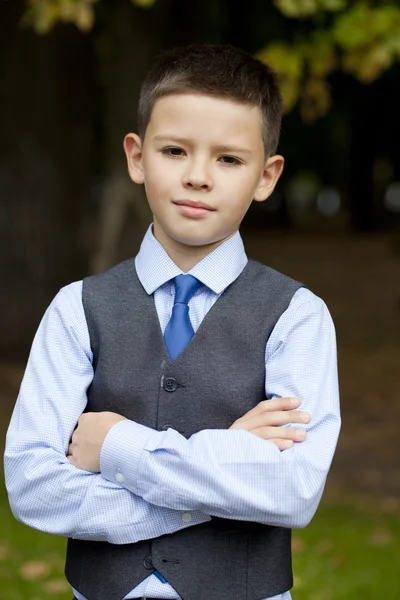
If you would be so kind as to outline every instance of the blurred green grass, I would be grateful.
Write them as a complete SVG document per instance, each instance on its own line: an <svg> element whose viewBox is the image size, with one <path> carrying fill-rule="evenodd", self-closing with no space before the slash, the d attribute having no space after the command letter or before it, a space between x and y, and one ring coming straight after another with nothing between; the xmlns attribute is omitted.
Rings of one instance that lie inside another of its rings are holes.
<svg viewBox="0 0 400 600"><path fill-rule="evenodd" d="M60 600L71 600L72 595L69 587L66 583L63 572L66 542L63 538L42 533L21 524L15 520L9 508L3 480L0 480L0 600L43 600L49 598L56 598Z"/></svg>
<svg viewBox="0 0 400 600"><path fill-rule="evenodd" d="M293 551L295 582L292 600L353 600L357 598L364 600L398 600L400 596L400 582L398 571L400 564L400 526L399 503L395 500L355 500L351 498L325 498L312 522L306 529L293 532ZM61 600L71 600L71 593L63 575L65 544L64 539L35 531L16 522L9 509L3 483L0 483L0 600L45 600L52 597Z"/></svg>
<svg viewBox="0 0 400 600"><path fill-rule="evenodd" d="M293 596L294 600L390 600L400 600L400 581L398 570L400 563L400 527L399 502L395 499L382 499L368 500L343 497L335 500L327 498L323 500L312 522L306 529L293 532L293 551L295 582Z"/></svg>

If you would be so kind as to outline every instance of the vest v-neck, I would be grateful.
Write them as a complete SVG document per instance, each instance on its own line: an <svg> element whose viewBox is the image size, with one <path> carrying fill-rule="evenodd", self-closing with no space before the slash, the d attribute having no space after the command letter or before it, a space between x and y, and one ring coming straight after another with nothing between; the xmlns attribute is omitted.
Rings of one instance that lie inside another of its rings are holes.
<svg viewBox="0 0 400 600"><path fill-rule="evenodd" d="M187 352L191 351L200 335L202 337L207 334L203 331L212 326L212 323L215 318L219 319L218 314L221 303L224 304L226 295L232 286L244 275L248 268L248 263L240 274L222 293L207 312L201 322L190 341L175 359L171 360L165 341L160 322L155 305L154 294L148 295L143 288L143 291L146 297L152 305L152 318L157 320L160 339L159 340L163 347L166 361L166 363L173 364L177 364L180 358L184 356ZM135 275L140 286L141 284L135 267ZM202 284L200 285L206 287Z"/></svg>

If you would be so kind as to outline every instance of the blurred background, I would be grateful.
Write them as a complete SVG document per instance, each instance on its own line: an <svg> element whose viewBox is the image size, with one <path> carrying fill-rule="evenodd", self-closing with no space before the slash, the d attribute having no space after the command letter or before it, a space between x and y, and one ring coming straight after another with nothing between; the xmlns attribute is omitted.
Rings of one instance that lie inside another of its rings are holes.
<svg viewBox="0 0 400 600"><path fill-rule="evenodd" d="M295 600L396 599L400 597L400 480L397 443L400 412L400 151L400 5L395 1L297 0L157 0L1 0L0 5L0 261L0 445L1 449L34 333L49 302L63 285L104 269L136 253L151 217L142 190L132 185L126 172L122 144L125 133L136 130L136 106L140 85L151 58L161 50L193 42L232 43L262 58L277 70L285 100L285 115L279 152L286 157L286 169L277 190L268 202L251 207L242 229L248 254L302 281L328 303L337 329L343 424L342 433L322 504L310 527L294 534ZM62 575L64 540L35 532L16 523L9 511L2 479L0 490L0 600L40 600L52 597L69 600L71 595Z"/></svg>

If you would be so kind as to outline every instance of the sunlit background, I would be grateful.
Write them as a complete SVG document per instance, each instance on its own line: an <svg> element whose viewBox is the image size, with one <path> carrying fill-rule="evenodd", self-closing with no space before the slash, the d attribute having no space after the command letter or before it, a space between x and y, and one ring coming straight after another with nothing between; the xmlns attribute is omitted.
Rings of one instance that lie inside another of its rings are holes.
<svg viewBox="0 0 400 600"><path fill-rule="evenodd" d="M312 524L304 531L295 532L293 544L295 575L294 600L397 600L400 596L400 469L398 465L398 432L400 417L400 117L400 6L396 1L296 0L157 0L1 0L0 5L0 188L1 308L0 365L0 441L2 445L32 339L43 312L60 287L135 254L151 217L142 190L133 186L126 173L121 143L125 133L136 130L136 105L140 84L152 57L161 50L193 42L233 43L267 61L278 73L285 101L285 116L279 150L287 162L281 182L268 202L252 206L242 226L248 254L304 282L328 303L337 328L343 422L342 433L322 504ZM0 600L70 600L71 595L62 576L64 541L18 525L10 514L1 482L0 503Z"/></svg>

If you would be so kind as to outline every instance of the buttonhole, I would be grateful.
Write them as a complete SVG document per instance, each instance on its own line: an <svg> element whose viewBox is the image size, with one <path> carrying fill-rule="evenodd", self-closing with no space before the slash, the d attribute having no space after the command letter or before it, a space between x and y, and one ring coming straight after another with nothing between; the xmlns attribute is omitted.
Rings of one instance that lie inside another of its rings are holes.
<svg viewBox="0 0 400 600"><path fill-rule="evenodd" d="M163 564L164 563L181 564L181 560L175 559L162 559Z"/></svg>

